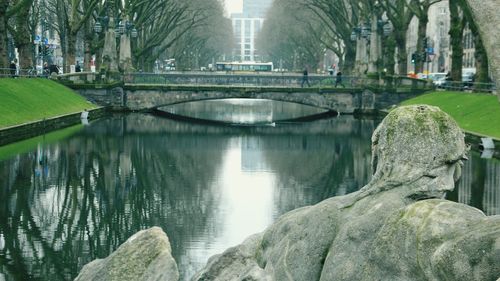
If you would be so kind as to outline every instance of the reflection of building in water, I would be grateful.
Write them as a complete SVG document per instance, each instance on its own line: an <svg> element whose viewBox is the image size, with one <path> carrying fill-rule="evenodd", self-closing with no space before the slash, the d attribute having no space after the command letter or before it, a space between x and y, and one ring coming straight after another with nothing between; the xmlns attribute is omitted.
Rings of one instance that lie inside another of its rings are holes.
<svg viewBox="0 0 500 281"><path fill-rule="evenodd" d="M476 160L476 159L465 162L462 172L462 176L458 184L458 202L474 206L483 210L486 215L495 215L500 214L500 162L482 159ZM479 202L472 202L474 197L477 198L482 198L481 206L475 206ZM484 182L481 174L476 172L484 168ZM478 186L483 182L485 186ZM485 164L481 168L479 164ZM480 156L474 155L471 157L478 157ZM481 194L475 194L479 192L484 192Z"/></svg>
<svg viewBox="0 0 500 281"><path fill-rule="evenodd" d="M250 172L269 171L269 167L268 167L266 159L264 159L263 154L263 147L261 143L262 138L256 137L243 137L241 147L241 170L246 172Z"/></svg>
<svg viewBox="0 0 500 281"><path fill-rule="evenodd" d="M488 161L486 164L486 176L485 180L484 201L484 210L487 215L493 215L500 214L500 163L497 161Z"/></svg>
<svg viewBox="0 0 500 281"><path fill-rule="evenodd" d="M472 191L471 190L473 179L473 166L474 166L472 161L467 161L462 169L462 175L456 188L458 188L458 202L468 204L471 202Z"/></svg>

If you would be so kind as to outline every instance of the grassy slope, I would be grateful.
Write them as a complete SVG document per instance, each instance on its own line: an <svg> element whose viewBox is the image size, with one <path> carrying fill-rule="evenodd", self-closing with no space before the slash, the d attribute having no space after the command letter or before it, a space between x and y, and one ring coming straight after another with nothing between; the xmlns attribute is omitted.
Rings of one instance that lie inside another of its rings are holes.
<svg viewBox="0 0 500 281"><path fill-rule="evenodd" d="M81 111L84 109L96 108L83 98L69 89L55 82L45 79L24 78L18 79L4 78L0 80L0 128L6 127L57 116Z"/></svg>
<svg viewBox="0 0 500 281"><path fill-rule="evenodd" d="M403 102L402 105L419 104L425 104L437 106L452 116L464 130L481 135L490 136L500 140L500 105L496 96L494 95L472 93L456 92L443 92L439 91L423 95L413 99Z"/></svg>

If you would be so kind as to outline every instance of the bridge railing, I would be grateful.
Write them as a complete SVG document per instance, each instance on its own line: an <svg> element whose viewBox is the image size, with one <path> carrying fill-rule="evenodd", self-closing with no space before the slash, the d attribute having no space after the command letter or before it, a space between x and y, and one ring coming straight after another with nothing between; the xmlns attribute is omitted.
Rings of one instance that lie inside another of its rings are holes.
<svg viewBox="0 0 500 281"><path fill-rule="evenodd" d="M497 88L495 83L481 83L477 82L459 81L443 81L443 82L436 85L438 89L439 88L452 91L466 91L479 92L492 93L497 91Z"/></svg>
<svg viewBox="0 0 500 281"><path fill-rule="evenodd" d="M407 77L392 77L389 79L376 79L367 77L353 76L343 76L341 82L337 84L337 77L328 75L309 75L307 79L309 83L303 81L303 75L294 73L251 74L231 73L211 73L207 74L197 73L170 73L166 74L144 73L130 73L124 75L124 82L131 84L190 85L215 85L238 86L263 86L286 87L342 87L355 88L395 86L400 87L425 88L430 86L428 81L409 78Z"/></svg>
<svg viewBox="0 0 500 281"><path fill-rule="evenodd" d="M11 78L22 77L26 78L33 77L45 77L49 76L48 73L44 73L41 69L38 70L34 68L32 69L22 69L0 68L0 78L6 78L10 77Z"/></svg>
<svg viewBox="0 0 500 281"><path fill-rule="evenodd" d="M273 87L279 87L292 88L301 87L328 88L338 87L341 88L377 88L420 89L430 89L432 86L429 81L416 79L405 77L389 77L379 78L355 76L343 76L341 82L337 84L337 77L329 75L321 75L313 74L308 76L308 83L303 80L303 75L296 73L221 73L217 72L203 73L193 73L189 72L179 73L164 73L160 74L152 73L128 73L122 74L118 73L103 75L103 74L88 72L83 72L79 73L67 74L57 76L60 81L67 84L97 84L121 82L128 84L171 85L210 86Z"/></svg>

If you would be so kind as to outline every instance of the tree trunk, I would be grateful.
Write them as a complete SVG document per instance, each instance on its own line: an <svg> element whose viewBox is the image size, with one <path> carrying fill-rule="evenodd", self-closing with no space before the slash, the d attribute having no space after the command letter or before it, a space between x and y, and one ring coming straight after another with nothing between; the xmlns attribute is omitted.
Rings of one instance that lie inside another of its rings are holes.
<svg viewBox="0 0 500 281"><path fill-rule="evenodd" d="M415 73L422 73L424 70L425 63L427 60L427 54L425 50L425 48L429 46L424 46L423 42L425 37L426 37L426 32L428 21L427 10L425 10L422 16L419 17L417 44L416 49L416 53L421 56L419 57L422 59L417 60Z"/></svg>
<svg viewBox="0 0 500 281"><path fill-rule="evenodd" d="M8 59L8 49L7 44L8 40L7 35L7 23L6 14L8 3L8 1L2 0L0 2L0 68L7 68L9 64Z"/></svg>
<svg viewBox="0 0 500 281"><path fill-rule="evenodd" d="M19 61L20 69L28 69L33 66L32 55L32 44L30 36L29 25L29 15L30 5L25 5L27 6L22 7L16 15L16 27L14 37L16 45L18 49L19 55Z"/></svg>
<svg viewBox="0 0 500 281"><path fill-rule="evenodd" d="M91 65L92 54L91 47L91 43L89 40L85 40L84 43L84 60L82 68L83 66L84 71L90 71Z"/></svg>
<svg viewBox="0 0 500 281"><path fill-rule="evenodd" d="M68 32L67 43L66 65L76 65L76 51L77 37L77 33L73 32ZM65 72L69 72L68 68Z"/></svg>
<svg viewBox="0 0 500 281"><path fill-rule="evenodd" d="M497 85L497 87L500 86L500 57L499 53L500 47L500 36L498 36L498 27L500 24L500 13L498 12L500 9L500 1L496 0L466 0L470 9L471 9L474 19L474 21L477 25L481 35L483 43L487 53L491 68L492 73ZM499 100L500 100L500 91L497 91Z"/></svg>
<svg viewBox="0 0 500 281"><path fill-rule="evenodd" d="M450 37L450 43L452 52L451 61L452 59L451 70L451 76L453 81L461 81L462 79L463 50L463 45L462 45L465 22L464 17L460 15L459 7L456 0L450 0L449 3L451 21L450 22L450 29L449 33Z"/></svg>
<svg viewBox="0 0 500 281"><path fill-rule="evenodd" d="M395 40L394 36L389 36L385 41L384 39L382 43L383 45L384 63L384 67L387 72L387 75L393 76L395 73L395 49L396 47Z"/></svg>
<svg viewBox="0 0 500 281"><path fill-rule="evenodd" d="M406 37L407 29L403 29L405 30L401 30L395 31L395 36L397 49L397 53L398 73L399 75L406 76L406 75L408 71L408 56L406 48Z"/></svg>
<svg viewBox="0 0 500 281"><path fill-rule="evenodd" d="M477 27L472 27L472 33L474 34L475 44L475 49L476 71L475 78L474 82L480 84L475 84L475 89L487 89L488 87L485 83L490 83L489 76L489 64L487 55L483 44L480 36L477 32ZM471 26L475 25L473 23Z"/></svg>
<svg viewBox="0 0 500 281"><path fill-rule="evenodd" d="M352 45L348 45L350 46L346 46L345 50L345 54L344 63L342 66L342 72L345 74L352 74L354 67L355 60L356 56L356 52L355 47L354 49Z"/></svg>
<svg viewBox="0 0 500 281"><path fill-rule="evenodd" d="M63 68L66 72L67 66L67 41L66 32L65 30L61 30L60 34L59 32L60 40L60 44L63 61ZM52 58L52 61L48 64L55 63L54 58Z"/></svg>
<svg viewBox="0 0 500 281"><path fill-rule="evenodd" d="M84 60L82 64L81 65L83 69L83 71L90 71L91 62L92 56L92 47L93 31L89 20L85 23L82 31L83 33L84 58Z"/></svg>

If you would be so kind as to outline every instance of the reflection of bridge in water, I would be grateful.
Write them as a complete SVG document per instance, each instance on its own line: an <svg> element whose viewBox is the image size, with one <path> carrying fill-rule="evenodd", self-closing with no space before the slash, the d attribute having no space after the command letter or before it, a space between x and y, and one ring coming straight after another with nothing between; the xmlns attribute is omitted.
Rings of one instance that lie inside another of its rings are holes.
<svg viewBox="0 0 500 281"><path fill-rule="evenodd" d="M124 119L119 130L97 132L93 129L92 134L103 134L122 135L128 138L136 136L148 136L158 149L176 149L180 150L189 149L201 150L223 148L227 146L227 139L233 137L242 139L242 148L250 151L264 148L278 151L282 150L303 149L309 151L313 151L331 147L334 142L341 144L343 138L354 135L359 136L359 142L369 141L372 133L377 122L370 120L359 120L358 125L353 127L353 116L342 116L335 118L307 123L294 123L291 127L286 124L279 124L275 127L259 126L231 126L223 125L219 126L196 124L185 122L178 122L166 119L159 123L156 117L146 115L140 118L136 118L132 115ZM470 160L466 162L459 182L456 189L449 197L452 200L475 206L484 210L487 215L500 214L500 161L494 159L490 160L481 159L477 153L471 152ZM259 141L260 137L267 137L264 143ZM195 136L203 136L203 140Z"/></svg>
<svg viewBox="0 0 500 281"><path fill-rule="evenodd" d="M265 135L294 135L315 136L315 137L336 135L338 137L356 135L369 140L374 129L374 124L373 120L367 119L362 119L357 122L358 126L352 126L355 117L349 115L320 120L314 122L294 123L278 123L274 126L235 126L222 124L218 125L210 124L198 124L190 122L179 122L164 118L163 122L159 122L157 117L147 114L140 114L141 118L136 118L131 115L126 118L118 116L122 120L121 124L116 130L110 131L105 130L99 131L104 125L93 129L92 134L121 135L137 135L180 136L184 135L191 136L195 135L212 136L210 135L218 136ZM113 119L104 119L96 122L114 122Z"/></svg>

